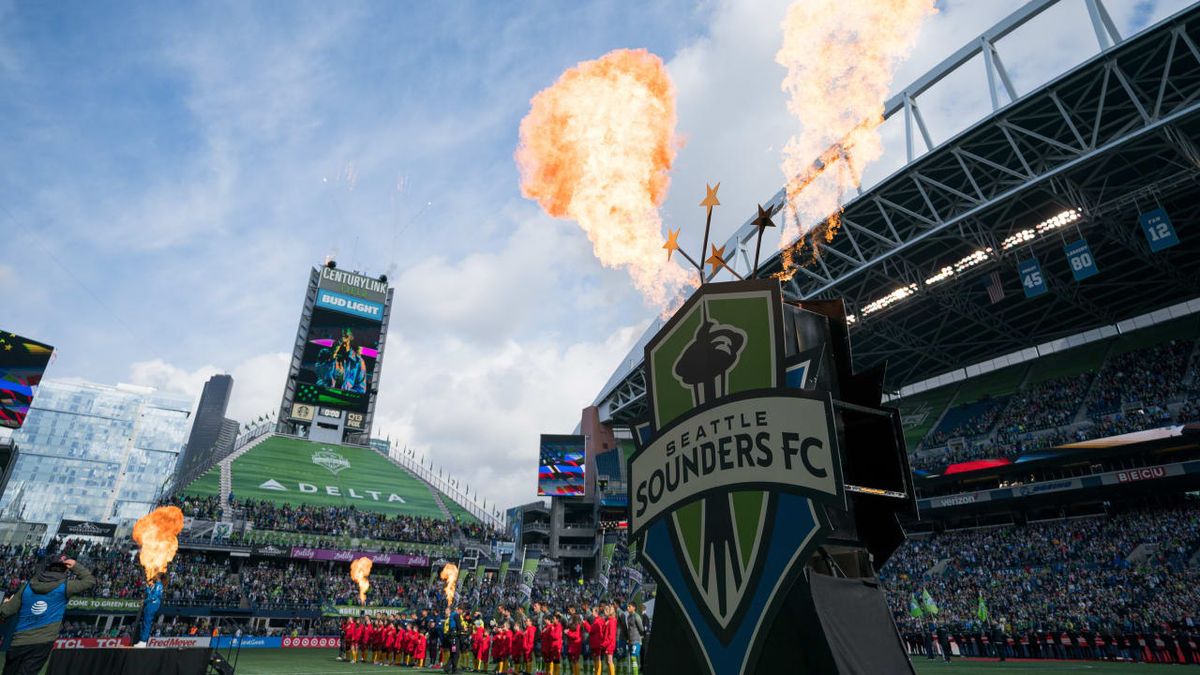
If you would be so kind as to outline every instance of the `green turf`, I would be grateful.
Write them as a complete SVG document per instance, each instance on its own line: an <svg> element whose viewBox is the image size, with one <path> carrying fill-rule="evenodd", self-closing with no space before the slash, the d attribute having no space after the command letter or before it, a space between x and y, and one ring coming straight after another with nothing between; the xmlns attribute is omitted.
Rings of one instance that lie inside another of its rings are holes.
<svg viewBox="0 0 1200 675"><path fill-rule="evenodd" d="M219 480L220 476L219 467L215 467L196 479L185 488L184 492L191 495L202 496L219 496L220 492Z"/></svg>
<svg viewBox="0 0 1200 675"><path fill-rule="evenodd" d="M1165 665L1125 664L1090 662L1058 662L1050 663L975 661L956 660L950 664L917 659L913 663L921 675L932 673L939 675L972 675L977 673L1002 675L1013 673L1024 675L1045 675L1073 672L1085 672L1100 675L1132 672L1154 674L1178 671L1178 667ZM247 650L241 652L237 666L237 675L331 675L345 673L377 672L379 667L362 664L351 664L335 661L336 650ZM403 668L400 672L440 672L427 669Z"/></svg>
<svg viewBox="0 0 1200 675"><path fill-rule="evenodd" d="M443 495L443 501L446 506L448 511L457 519L459 523L469 524L478 523L479 519L473 515L464 507L449 496Z"/></svg>
<svg viewBox="0 0 1200 675"><path fill-rule="evenodd" d="M1130 664L1082 661L1074 662L1020 662L970 661L956 660L949 664L919 658L913 660L919 675L1006 675L1010 674L1029 675L1051 675L1080 672L1098 675L1103 675L1134 672L1152 675L1171 672L1191 672L1189 668L1167 665ZM362 664L352 664L336 661L336 649L295 649L265 650L244 650L237 655L237 675L336 675L346 673L381 672L379 667ZM381 671L425 673L441 672L428 669L402 668ZM0 653L0 667L5 661Z"/></svg>
<svg viewBox="0 0 1200 675"><path fill-rule="evenodd" d="M386 513L443 518L429 487L369 448L316 443L288 437L278 436L266 440L232 463L232 489L236 499L261 499L284 503L324 506L349 506ZM215 468L187 488L184 493L206 496L215 493L214 486L220 467ZM263 484L279 486L272 490Z"/></svg>
<svg viewBox="0 0 1200 675"><path fill-rule="evenodd" d="M894 401L889 404L900 410L906 444L911 452L931 429L953 397L959 385L955 383Z"/></svg>

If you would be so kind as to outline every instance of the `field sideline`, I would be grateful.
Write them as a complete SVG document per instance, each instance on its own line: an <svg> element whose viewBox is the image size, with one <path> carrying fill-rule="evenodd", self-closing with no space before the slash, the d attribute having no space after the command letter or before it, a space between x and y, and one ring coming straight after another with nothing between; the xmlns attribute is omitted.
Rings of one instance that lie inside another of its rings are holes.
<svg viewBox="0 0 1200 675"><path fill-rule="evenodd" d="M1190 672L1168 665L1091 662L1019 662L971 661L957 660L950 664L919 659L913 661L920 675L1000 675L1013 673L1023 675L1049 675L1078 672L1100 675L1135 672L1152 675L1169 672ZM238 658L236 673L240 675L338 675L349 673L399 672L430 673L441 672L429 669L386 669L382 671L377 667L360 664L349 664L336 661L336 650L265 650L254 649L242 651ZM0 667L4 660L0 653Z"/></svg>

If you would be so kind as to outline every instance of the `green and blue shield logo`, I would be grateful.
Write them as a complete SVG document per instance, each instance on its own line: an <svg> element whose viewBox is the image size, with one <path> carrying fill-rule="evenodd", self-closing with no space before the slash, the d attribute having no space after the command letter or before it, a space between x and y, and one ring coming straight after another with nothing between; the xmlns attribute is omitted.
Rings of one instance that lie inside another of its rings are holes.
<svg viewBox="0 0 1200 675"><path fill-rule="evenodd" d="M762 641L785 596L829 530L822 503L846 506L831 395L785 387L781 296L778 284L770 280L703 285L644 348L652 436L630 461L630 536L640 540L641 559L686 618L690 634L712 673L751 673Z"/></svg>

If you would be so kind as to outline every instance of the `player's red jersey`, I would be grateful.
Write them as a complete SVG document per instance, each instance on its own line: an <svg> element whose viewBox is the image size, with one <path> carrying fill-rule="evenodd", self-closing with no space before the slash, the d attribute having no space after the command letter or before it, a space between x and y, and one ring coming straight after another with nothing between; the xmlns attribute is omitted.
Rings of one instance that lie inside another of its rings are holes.
<svg viewBox="0 0 1200 675"><path fill-rule="evenodd" d="M580 657L582 653L583 629L581 622L566 629L565 634L568 657L575 659Z"/></svg>
<svg viewBox="0 0 1200 675"><path fill-rule="evenodd" d="M500 629L493 639L492 649L493 659L507 659L509 656L509 651L511 635L508 629Z"/></svg>
<svg viewBox="0 0 1200 675"><path fill-rule="evenodd" d="M563 645L563 626L558 622L549 624L542 637L543 653L546 659L555 661L561 658Z"/></svg>
<svg viewBox="0 0 1200 675"><path fill-rule="evenodd" d="M422 637L415 627L409 629L409 641L407 653L415 658L419 658L420 655L424 653L421 647Z"/></svg>
<svg viewBox="0 0 1200 675"><path fill-rule="evenodd" d="M588 639L592 654L595 655L602 652L605 639L605 630L606 624L603 617L598 616L588 625Z"/></svg>
<svg viewBox="0 0 1200 675"><path fill-rule="evenodd" d="M532 656L536 637L536 627L531 623L525 628L523 643L523 653L527 659Z"/></svg>
<svg viewBox="0 0 1200 675"><path fill-rule="evenodd" d="M604 641L603 645L605 654L610 655L615 654L617 634L617 620L615 616L610 616L605 620Z"/></svg>
<svg viewBox="0 0 1200 675"><path fill-rule="evenodd" d="M486 661L491 640L484 630L480 627L477 641L475 645L475 651L476 659L481 662Z"/></svg>
<svg viewBox="0 0 1200 675"><path fill-rule="evenodd" d="M395 650L397 646L397 642L399 638L398 634L399 632L395 626L391 624L385 626L383 633L383 648L390 650Z"/></svg>
<svg viewBox="0 0 1200 675"><path fill-rule="evenodd" d="M417 658L423 658L427 651L427 637L422 634L418 634L418 638L416 642L416 653L413 655Z"/></svg>

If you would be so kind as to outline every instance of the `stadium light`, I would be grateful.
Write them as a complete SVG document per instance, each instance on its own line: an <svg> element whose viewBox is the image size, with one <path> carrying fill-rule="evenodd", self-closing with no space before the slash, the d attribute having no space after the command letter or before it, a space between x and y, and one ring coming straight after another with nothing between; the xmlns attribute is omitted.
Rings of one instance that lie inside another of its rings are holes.
<svg viewBox="0 0 1200 675"><path fill-rule="evenodd" d="M993 250L990 246L983 249L977 250L961 259L953 264L944 267L936 274L926 280L924 285L929 286L939 283L980 264L987 261L991 256Z"/></svg>
<svg viewBox="0 0 1200 675"><path fill-rule="evenodd" d="M861 312L865 316L884 309L915 294L917 290L917 284L913 283L899 288L898 288L887 295L873 301L864 306Z"/></svg>
<svg viewBox="0 0 1200 675"><path fill-rule="evenodd" d="M1045 220L1033 227L1021 230L1004 239L1001 245L1002 249L1006 251L1021 244L1031 241L1048 233L1066 226L1081 218L1080 209L1069 209Z"/></svg>

